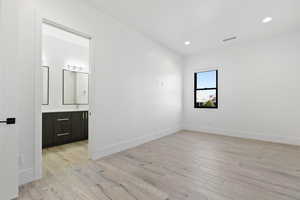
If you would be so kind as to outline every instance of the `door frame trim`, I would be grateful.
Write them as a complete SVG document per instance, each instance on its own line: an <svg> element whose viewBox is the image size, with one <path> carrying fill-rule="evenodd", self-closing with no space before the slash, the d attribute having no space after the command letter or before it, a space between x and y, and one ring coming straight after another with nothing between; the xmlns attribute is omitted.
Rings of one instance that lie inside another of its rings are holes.
<svg viewBox="0 0 300 200"><path fill-rule="evenodd" d="M34 150L34 180L42 179L42 89L41 85L42 83L42 79L40 75L40 66L42 66L42 24L45 23L54 26L63 30L80 36L86 38L90 40L89 59L89 68L90 72L89 77L89 122L88 120L89 128L88 151L88 156L91 160L93 150L95 147L94 143L92 142L95 137L95 121L94 117L95 105L94 97L95 93L95 81L94 77L95 71L95 64L94 60L95 50L95 38L92 34L88 34L69 27L56 22L55 21L41 15L36 11L35 14L35 45L36 43L35 52L35 114L35 130L34 141L35 145Z"/></svg>
<svg viewBox="0 0 300 200"><path fill-rule="evenodd" d="M4 69L4 76L6 75L5 71L8 71L7 75L1 83L4 85L4 81L11 81L13 84L6 83L7 92L5 92L3 104L9 102L3 110L1 110L1 120L4 120L8 117L15 117L18 119L20 116L20 112L18 108L20 95L19 92L19 76L13 76L20 73L18 69L20 64L19 43L18 39L19 35L18 23L20 6L16 0L0 0L0 41L2 46L0 48L0 67ZM19 190L18 185L19 184L18 175L20 166L17 160L21 158L19 150L19 123L17 123L11 126L2 123L0 132L1 136L1 139L4 139L3 144L4 145L0 147L1 155L0 163L3 167L1 165L1 171L0 175L2 179L0 185L1 189L0 194L0 199L10 199L17 198ZM8 162L5 164L1 163L3 162ZM6 88L4 86L1 90ZM2 153L6 155L4 157Z"/></svg>

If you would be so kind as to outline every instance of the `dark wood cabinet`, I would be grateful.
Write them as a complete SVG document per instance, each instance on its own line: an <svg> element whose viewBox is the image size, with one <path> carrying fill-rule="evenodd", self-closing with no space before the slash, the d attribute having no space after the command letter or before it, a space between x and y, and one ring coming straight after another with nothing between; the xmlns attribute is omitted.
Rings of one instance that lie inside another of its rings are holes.
<svg viewBox="0 0 300 200"><path fill-rule="evenodd" d="M88 138L88 129L86 129L86 128L88 121L88 112L76 112L72 113L72 125L73 141L77 141L84 140Z"/></svg>
<svg viewBox="0 0 300 200"><path fill-rule="evenodd" d="M43 134L42 138L43 148L59 145L65 144L77 141L84 140L88 139L88 111L75 111L73 112L67 112L47 113L43 113Z"/></svg>
<svg viewBox="0 0 300 200"><path fill-rule="evenodd" d="M88 120L89 112L85 112L84 121L84 138L87 139L88 139L88 134L89 130L88 125Z"/></svg>
<svg viewBox="0 0 300 200"><path fill-rule="evenodd" d="M54 115L48 114L43 114L42 117L42 146L43 148L47 147L54 146L54 121L55 119Z"/></svg>

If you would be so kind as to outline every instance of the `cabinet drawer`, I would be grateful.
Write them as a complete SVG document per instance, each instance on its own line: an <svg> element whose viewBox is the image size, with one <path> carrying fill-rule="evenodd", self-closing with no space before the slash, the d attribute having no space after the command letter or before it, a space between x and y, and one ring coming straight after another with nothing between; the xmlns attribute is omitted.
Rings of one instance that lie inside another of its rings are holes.
<svg viewBox="0 0 300 200"><path fill-rule="evenodd" d="M72 140L72 122L71 113L58 113L56 116L55 120L54 137L54 143L57 145L59 145L71 142Z"/></svg>

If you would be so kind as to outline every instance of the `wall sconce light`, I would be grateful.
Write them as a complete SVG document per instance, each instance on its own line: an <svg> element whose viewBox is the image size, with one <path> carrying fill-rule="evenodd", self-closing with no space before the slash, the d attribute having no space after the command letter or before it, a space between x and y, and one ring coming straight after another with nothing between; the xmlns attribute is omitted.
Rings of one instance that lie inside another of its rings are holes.
<svg viewBox="0 0 300 200"><path fill-rule="evenodd" d="M83 67L68 65L67 66L66 64L65 69L72 71L80 71L84 68Z"/></svg>

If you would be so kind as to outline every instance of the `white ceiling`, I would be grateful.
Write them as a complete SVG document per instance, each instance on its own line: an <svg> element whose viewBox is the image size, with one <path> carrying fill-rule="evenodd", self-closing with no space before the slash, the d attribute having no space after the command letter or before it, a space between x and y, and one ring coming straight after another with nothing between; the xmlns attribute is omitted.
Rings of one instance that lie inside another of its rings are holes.
<svg viewBox="0 0 300 200"><path fill-rule="evenodd" d="M101 10L114 17L124 23L131 26L155 40L176 51L184 55L195 54L209 48L218 48L238 42L260 39L284 32L300 28L300 0L92 0ZM238 40L233 41L226 43L221 42L225 37L237 36ZM261 20L268 16L273 17L273 22L266 24L262 24ZM185 47L184 42L187 40L191 41L191 45Z"/></svg>

